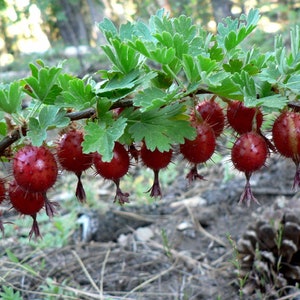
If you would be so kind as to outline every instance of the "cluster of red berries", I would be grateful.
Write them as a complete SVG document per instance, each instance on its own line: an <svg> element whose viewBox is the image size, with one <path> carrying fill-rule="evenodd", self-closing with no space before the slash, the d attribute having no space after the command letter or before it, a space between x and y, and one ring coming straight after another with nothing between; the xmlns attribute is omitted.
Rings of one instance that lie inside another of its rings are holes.
<svg viewBox="0 0 300 300"><path fill-rule="evenodd" d="M159 182L159 171L167 167L173 158L173 149L163 152L156 150L150 151L144 142L139 145L132 145L127 148L119 142L115 142L112 161L105 163L99 153L84 154L82 148L84 137L82 130L72 128L62 134L54 150L54 155L49 147L45 146L38 147L27 145L19 149L15 154L12 162L13 176L7 187L4 181L0 181L0 203L6 199L19 213L30 216L34 219L29 235L39 237L40 233L36 217L37 213L44 207L47 215L51 218L55 213L59 203L51 201L47 198L47 192L57 180L59 168L74 173L78 179L75 195L80 202L86 202L86 195L81 180L82 173L92 166L98 174L108 180L112 180L116 186L116 193L114 201L122 205L129 201L129 194L122 191L119 184L121 179L129 170L131 158L137 161L140 159L144 165L153 170L154 174L153 186L149 189L151 197L160 197L162 193ZM231 159L235 168L246 175L246 183L244 191L241 196L240 202L245 202L249 205L251 201L258 202L252 194L249 181L252 173L264 166L270 153L277 151L282 155L292 159L297 167L294 183L294 189L300 185L299 157L300 153L300 114L295 111L286 110L278 116L272 127L273 143L265 137L261 131L261 127L263 123L263 114L260 108L249 108L239 101L228 101L226 110L213 98L203 101L196 105L190 115L191 126L195 127L197 135L194 140L187 140L178 147L178 151L191 166L191 168L187 175L188 182L204 178L198 173L197 166L208 161L215 151L217 138L223 133L226 124L236 132L236 140L231 150ZM4 231L3 224L0 219L0 230Z"/></svg>

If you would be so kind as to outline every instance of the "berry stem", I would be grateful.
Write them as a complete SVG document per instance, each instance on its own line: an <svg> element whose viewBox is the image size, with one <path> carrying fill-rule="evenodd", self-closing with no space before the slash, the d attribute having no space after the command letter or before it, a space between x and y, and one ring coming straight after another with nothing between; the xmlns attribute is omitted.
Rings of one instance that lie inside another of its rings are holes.
<svg viewBox="0 0 300 300"><path fill-rule="evenodd" d="M246 202L247 207L249 207L251 203L251 201L253 201L259 205L260 205L259 201L255 198L253 194L251 189L250 180L252 174L251 172L247 172L245 173L246 179L246 184L244 188L244 190L242 194L238 203L241 204L244 202Z"/></svg>
<svg viewBox="0 0 300 300"><path fill-rule="evenodd" d="M199 174L197 168L197 164L195 164L190 170L188 174L186 176L187 180L188 178L188 183L190 184L197 179L201 180L205 180L203 176Z"/></svg>
<svg viewBox="0 0 300 300"><path fill-rule="evenodd" d="M54 201L50 201L47 196L45 192L43 195L44 195L45 201L45 207L46 213L49 218L51 218L57 213L57 209L60 207L59 203L58 203Z"/></svg>
<svg viewBox="0 0 300 300"><path fill-rule="evenodd" d="M153 170L154 174L154 179L152 187L146 192L149 192L150 190L150 197L155 197L153 198L162 197L162 194L160 186L159 177L159 170Z"/></svg>
<svg viewBox="0 0 300 300"><path fill-rule="evenodd" d="M38 223L36 219L36 214L34 214L30 216L34 219L33 220L32 227L29 233L29 239L31 239L34 234L34 239L41 238L43 237L41 236Z"/></svg>
<svg viewBox="0 0 300 300"><path fill-rule="evenodd" d="M76 172L76 175L78 179L76 190L75 194L79 202L80 201L81 203L85 203L86 201L86 195L81 179L82 172L78 172L77 174Z"/></svg>
<svg viewBox="0 0 300 300"><path fill-rule="evenodd" d="M114 182L116 186L116 194L114 200L114 202L118 202L121 205L125 205L123 204L128 203L130 202L128 198L129 198L129 193L123 193L120 187L120 179L115 179Z"/></svg>

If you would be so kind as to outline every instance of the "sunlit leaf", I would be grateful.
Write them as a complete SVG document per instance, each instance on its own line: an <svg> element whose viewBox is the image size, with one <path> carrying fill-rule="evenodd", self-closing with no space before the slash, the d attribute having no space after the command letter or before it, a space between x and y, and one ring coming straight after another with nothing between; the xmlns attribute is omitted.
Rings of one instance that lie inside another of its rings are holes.
<svg viewBox="0 0 300 300"><path fill-rule="evenodd" d="M20 82L16 81L14 82L13 82L7 86L3 86L0 90L0 110L10 114L15 113L21 109L22 100L24 95L23 96L22 88L20 84Z"/></svg>
<svg viewBox="0 0 300 300"><path fill-rule="evenodd" d="M183 106L179 104L174 105L170 105L160 109L153 109L137 115L132 126L129 129L129 133L131 134L135 141L140 141L144 140L147 146L147 148L153 151L156 147L160 151L168 151L173 144L179 144L184 142L184 138L193 139L196 133L194 128L190 126L189 120L183 114Z"/></svg>
<svg viewBox="0 0 300 300"><path fill-rule="evenodd" d="M101 154L102 160L108 162L112 160L113 154L114 143L123 135L126 125L126 118L119 117L116 121L112 123L108 126L105 122L93 123L95 122L89 122L85 127L85 136L84 140L82 144L84 153L97 152Z"/></svg>

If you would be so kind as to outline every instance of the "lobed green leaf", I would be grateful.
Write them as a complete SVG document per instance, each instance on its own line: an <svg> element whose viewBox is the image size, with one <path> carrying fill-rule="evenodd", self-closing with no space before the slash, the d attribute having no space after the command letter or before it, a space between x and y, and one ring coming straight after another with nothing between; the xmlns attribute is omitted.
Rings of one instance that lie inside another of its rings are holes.
<svg viewBox="0 0 300 300"><path fill-rule="evenodd" d="M113 150L115 142L123 135L126 125L127 118L120 117L114 122L112 122L108 127L107 123L99 121L99 123L90 122L84 127L85 132L85 136L82 144L84 154L85 153L97 152L101 154L103 161L108 162L113 158Z"/></svg>
<svg viewBox="0 0 300 300"><path fill-rule="evenodd" d="M106 45L102 46L102 48L105 53L110 60L122 73L126 74L138 68L138 65L140 57L139 53L136 52L133 48L129 46L127 42L122 41L117 38L113 38L115 39L111 39L111 45Z"/></svg>
<svg viewBox="0 0 300 300"><path fill-rule="evenodd" d="M56 106L51 106L47 105L42 107L38 114L37 118L33 117L29 117L28 130L27 136L31 139L33 145L37 146L41 146L47 137L47 130L50 128L63 128L69 125L70 120L65 115L65 111Z"/></svg>
<svg viewBox="0 0 300 300"><path fill-rule="evenodd" d="M137 111L134 120L129 120L132 124L128 130L132 137L136 142L145 141L147 148L153 151L157 148L160 151L167 151L175 144L183 143L185 138L192 139L196 136L195 128L191 127L188 118L183 114L184 110L184 106L181 104L173 104L171 105L154 109L142 113Z"/></svg>
<svg viewBox="0 0 300 300"><path fill-rule="evenodd" d="M23 97L24 96L20 82L16 81L0 89L0 110L1 110L7 113L12 114L17 112L20 111Z"/></svg>
<svg viewBox="0 0 300 300"><path fill-rule="evenodd" d="M64 86L64 90L61 93L61 97L57 98L55 104L65 107L71 107L77 110L81 110L93 106L96 102L96 96L92 89L91 84L85 84L83 80L78 78L68 78L67 82L63 82Z"/></svg>
<svg viewBox="0 0 300 300"><path fill-rule="evenodd" d="M46 104L54 104L56 97L60 94L62 90L58 83L58 77L62 70L62 66L54 67L43 67L39 69L34 65L30 63L30 67L32 72L32 76L24 79L24 82L29 86L24 91L32 97Z"/></svg>

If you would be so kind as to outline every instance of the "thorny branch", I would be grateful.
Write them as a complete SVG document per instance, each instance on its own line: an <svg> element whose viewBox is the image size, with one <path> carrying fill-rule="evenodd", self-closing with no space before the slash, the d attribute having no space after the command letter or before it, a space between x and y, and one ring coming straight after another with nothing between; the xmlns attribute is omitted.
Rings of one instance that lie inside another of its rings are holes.
<svg viewBox="0 0 300 300"><path fill-rule="evenodd" d="M27 129L25 125L20 128L16 129L12 131L0 141L0 155L3 155L5 149L21 138L22 134L25 137ZM96 115L96 111L95 108L89 108L87 109L82 111L72 112L66 113L66 117L67 117L71 120L69 121L74 121L82 119L86 119L90 118L95 115ZM128 107L132 105L132 100L127 99L123 100L116 101L111 107L111 109L114 109L120 107Z"/></svg>

